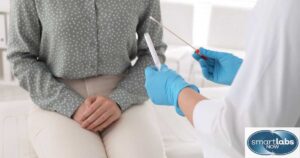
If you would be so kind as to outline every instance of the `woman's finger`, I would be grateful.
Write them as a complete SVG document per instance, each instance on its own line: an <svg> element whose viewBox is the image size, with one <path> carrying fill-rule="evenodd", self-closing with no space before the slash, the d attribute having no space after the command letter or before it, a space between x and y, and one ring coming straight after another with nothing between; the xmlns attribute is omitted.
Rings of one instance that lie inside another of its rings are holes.
<svg viewBox="0 0 300 158"><path fill-rule="evenodd" d="M100 108L93 110L95 111L91 113L90 116L89 116L85 119L81 125L84 128L88 127L91 124L99 117L108 110L108 106L104 104L103 104L98 107Z"/></svg>
<svg viewBox="0 0 300 158"><path fill-rule="evenodd" d="M105 103L105 98L103 97L97 97L97 99L89 106L87 106L86 110L85 110L81 119L82 122L83 120L83 122L99 108L103 103L104 101Z"/></svg>
<svg viewBox="0 0 300 158"><path fill-rule="evenodd" d="M101 132L106 128L109 126L118 119L118 116L117 115L113 115L110 117L104 122L100 125L93 129L94 132L98 132L97 131Z"/></svg>
<svg viewBox="0 0 300 158"><path fill-rule="evenodd" d="M89 130L91 130L98 126L99 126L103 123L114 114L113 110L108 110L99 117L92 123L86 128Z"/></svg>

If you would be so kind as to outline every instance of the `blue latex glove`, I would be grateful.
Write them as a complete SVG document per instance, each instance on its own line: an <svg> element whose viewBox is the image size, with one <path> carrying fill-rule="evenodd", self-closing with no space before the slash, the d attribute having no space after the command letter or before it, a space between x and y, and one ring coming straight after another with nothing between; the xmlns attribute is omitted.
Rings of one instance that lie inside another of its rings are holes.
<svg viewBox="0 0 300 158"><path fill-rule="evenodd" d="M200 53L206 57L207 57L207 60L205 60L195 53L193 55L194 59L198 61L200 64L202 68L203 76L204 74L205 78L216 83L228 85L231 85L243 61L243 60L231 54L222 52L213 51L202 48L200 48Z"/></svg>
<svg viewBox="0 0 300 158"><path fill-rule="evenodd" d="M175 106L176 111L179 115L184 116L183 112L181 111L179 106L178 103L178 97L181 90L187 87L189 87L193 89L197 92L199 92L198 88L194 85L186 83L183 78L174 71L170 69L165 65L162 65L160 72L156 67L148 66L145 70L145 75L146 79L145 86L148 95L154 104L171 106Z"/></svg>

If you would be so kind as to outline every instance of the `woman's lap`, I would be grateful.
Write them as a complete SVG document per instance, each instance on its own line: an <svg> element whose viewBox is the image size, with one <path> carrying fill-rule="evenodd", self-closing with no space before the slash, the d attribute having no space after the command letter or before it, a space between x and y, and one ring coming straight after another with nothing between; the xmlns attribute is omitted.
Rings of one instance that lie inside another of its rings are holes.
<svg viewBox="0 0 300 158"><path fill-rule="evenodd" d="M43 110L37 107L34 108L29 115L29 131L30 139L37 153L40 158L80 158L84 157L95 158L107 158L105 157L114 158L141 158L139 157L148 158L156 158L165 157L161 135L158 127L156 123L152 108L150 105L136 105L123 113L121 119L101 134L102 139L96 134L80 127L78 123L66 117L56 113Z"/></svg>
<svg viewBox="0 0 300 158"><path fill-rule="evenodd" d="M161 135L160 130L157 124L153 109L149 104L143 104L134 106L125 112L123 114L120 120L101 134L106 150L107 154L109 158L142 158L161 158L166 157L164 149Z"/></svg>
<svg viewBox="0 0 300 158"><path fill-rule="evenodd" d="M84 157L95 158L106 158L104 147L100 138L97 134L91 132L81 128L79 124L72 120L66 117L56 113L43 110L35 106L29 115L28 122L29 137L39 158L80 158Z"/></svg>

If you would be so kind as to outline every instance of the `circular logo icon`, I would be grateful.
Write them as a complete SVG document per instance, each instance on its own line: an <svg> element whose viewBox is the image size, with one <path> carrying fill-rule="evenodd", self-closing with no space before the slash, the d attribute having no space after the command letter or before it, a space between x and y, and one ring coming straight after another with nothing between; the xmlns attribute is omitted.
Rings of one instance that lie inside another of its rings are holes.
<svg viewBox="0 0 300 158"><path fill-rule="evenodd" d="M285 155L291 153L297 149L298 145L298 138L292 133L288 131L282 130L277 130L273 131L267 130L263 130L256 132L249 136L247 143L248 148L253 152L260 155Z"/></svg>

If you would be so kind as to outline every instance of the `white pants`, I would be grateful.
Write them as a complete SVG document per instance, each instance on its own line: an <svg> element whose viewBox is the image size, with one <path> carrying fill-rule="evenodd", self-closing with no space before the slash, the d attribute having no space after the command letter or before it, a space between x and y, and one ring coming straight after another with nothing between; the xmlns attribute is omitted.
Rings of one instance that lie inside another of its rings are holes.
<svg viewBox="0 0 300 158"><path fill-rule="evenodd" d="M161 135L154 116L153 110L151 106L141 105L136 105L131 108L122 114L120 120L115 123L99 135L84 129L76 122L71 119L57 113L43 110L36 106L32 110L29 115L29 127L28 125L30 139L39 158L161 158L165 157ZM122 77L120 76L102 76L99 77L81 80L61 80L66 84L85 97L93 95L101 95L106 96L110 94Z"/></svg>

